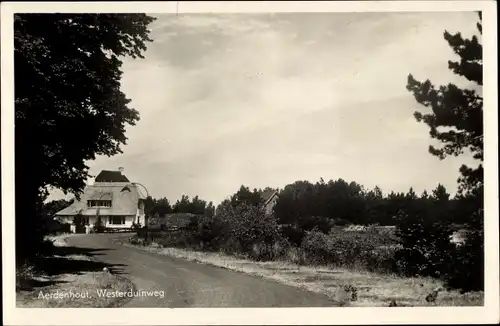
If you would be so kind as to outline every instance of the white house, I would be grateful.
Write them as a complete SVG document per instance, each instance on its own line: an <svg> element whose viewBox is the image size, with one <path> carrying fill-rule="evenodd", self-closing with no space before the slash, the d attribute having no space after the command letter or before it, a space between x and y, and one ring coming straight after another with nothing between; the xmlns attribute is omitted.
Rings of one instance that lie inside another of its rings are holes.
<svg viewBox="0 0 500 326"><path fill-rule="evenodd" d="M106 229L118 230L123 229L130 229L135 222L143 226L145 221L144 202L145 198L138 189L138 184L130 182L124 174L122 167L118 171L110 171L104 170L97 176L93 185L89 185L85 188L80 200L73 203L69 206L55 214L57 219L61 222L71 224L71 231L75 233L88 233L95 224L98 216L100 216L102 223ZM77 225L73 224L74 219L78 214L83 220L84 228L77 230Z"/></svg>

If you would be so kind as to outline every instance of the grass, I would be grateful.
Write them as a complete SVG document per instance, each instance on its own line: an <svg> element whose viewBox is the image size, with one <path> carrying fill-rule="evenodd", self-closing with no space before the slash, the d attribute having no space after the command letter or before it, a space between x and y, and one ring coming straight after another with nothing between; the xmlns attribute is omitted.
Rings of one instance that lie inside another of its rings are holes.
<svg viewBox="0 0 500 326"><path fill-rule="evenodd" d="M203 252L176 248L164 248L154 243L150 246L124 244L159 254L188 260L274 280L284 284L327 295L335 302L341 306L364 307L387 307L394 300L398 306L480 306L484 305L484 292L475 292L463 294L457 291L443 291L439 293L435 302L429 303L425 300L426 296L435 289L443 286L439 280L428 278L406 278L398 276L366 272L361 270L307 266L300 266L296 264L282 261L257 262L220 253ZM352 297L354 287L356 294L356 298Z"/></svg>
<svg viewBox="0 0 500 326"><path fill-rule="evenodd" d="M18 289L16 299L16 306L20 308L73 308L88 307L92 308L109 307L116 307L126 302L127 298L114 297L99 295L104 290L111 292L117 291L123 293L134 289L133 284L125 278L102 271L89 271L71 272L54 275L48 275L43 273L37 272L33 266L26 266L17 271L17 284ZM86 255L78 254L74 254L63 257L69 261L93 261L94 259ZM50 238L56 247L62 247L66 246L66 238L70 235L64 235Z"/></svg>

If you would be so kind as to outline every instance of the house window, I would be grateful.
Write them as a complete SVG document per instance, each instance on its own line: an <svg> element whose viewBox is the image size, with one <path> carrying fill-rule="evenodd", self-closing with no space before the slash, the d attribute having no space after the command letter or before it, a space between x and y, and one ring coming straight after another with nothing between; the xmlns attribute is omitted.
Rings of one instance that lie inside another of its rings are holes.
<svg viewBox="0 0 500 326"><path fill-rule="evenodd" d="M87 201L88 207L111 207L111 200L89 200Z"/></svg>
<svg viewBox="0 0 500 326"><path fill-rule="evenodd" d="M120 225L125 224L125 216L110 216L109 219L109 224L116 225Z"/></svg>

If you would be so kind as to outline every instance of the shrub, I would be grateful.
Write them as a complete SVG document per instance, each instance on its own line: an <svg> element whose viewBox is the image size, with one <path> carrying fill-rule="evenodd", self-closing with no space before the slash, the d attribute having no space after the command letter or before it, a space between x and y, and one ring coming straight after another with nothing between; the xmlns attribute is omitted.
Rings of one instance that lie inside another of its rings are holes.
<svg viewBox="0 0 500 326"><path fill-rule="evenodd" d="M157 235L153 235L151 241L155 242L164 247L169 247L184 248L195 249L198 245L194 240L192 233L184 230L178 231L171 231L163 233L158 233Z"/></svg>
<svg viewBox="0 0 500 326"><path fill-rule="evenodd" d="M237 205L231 205L227 203L220 206L216 214L216 218L224 227L224 231L227 231L225 242L223 245L223 249L229 252L238 253L251 253L255 244L270 246L282 239L279 226L274 216L266 214L263 206L250 205L243 202Z"/></svg>
<svg viewBox="0 0 500 326"><path fill-rule="evenodd" d="M450 241L450 237L452 233L449 225L429 220L425 214L416 214L411 216L401 211L397 216L398 222L398 227L397 234L401 239L402 248L396 252L395 263L395 271L407 276L413 276L418 275L423 276L440 277L446 274L451 257L456 248Z"/></svg>
<svg viewBox="0 0 500 326"><path fill-rule="evenodd" d="M299 265L303 265L306 263L306 259L304 250L302 248L293 246L289 246L287 249L286 247L283 257L282 257L285 261L294 263Z"/></svg>
<svg viewBox="0 0 500 326"><path fill-rule="evenodd" d="M106 229L103 221L101 215L97 216L96 220L93 226L93 232L98 233L103 233L105 230Z"/></svg>
<svg viewBox="0 0 500 326"><path fill-rule="evenodd" d="M283 225L281 228L281 232L283 237L291 244L296 246L300 246L306 233L304 230L298 227L290 225Z"/></svg>
<svg viewBox="0 0 500 326"><path fill-rule="evenodd" d="M468 227L469 231L467 234L467 238L464 244L456 248L449 261L447 273L445 279L449 287L458 288L465 292L477 290L484 290L484 213L481 208L478 212L474 213L470 220Z"/></svg>
<svg viewBox="0 0 500 326"><path fill-rule="evenodd" d="M304 252L307 263L314 264L361 269L372 271L385 272L390 271L394 257L394 248L389 246L381 247L375 242L370 241L370 237L363 233L353 232L339 232L334 228L329 234L325 234L316 230L311 231L306 234L300 248Z"/></svg>
<svg viewBox="0 0 500 326"><path fill-rule="evenodd" d="M328 235L321 232L316 229L307 232L302 242L300 248L305 252L307 262L314 264L326 264L332 262L333 258L333 252L329 251Z"/></svg>
<svg viewBox="0 0 500 326"><path fill-rule="evenodd" d="M75 225L76 230L80 230L85 228L86 223L85 220L81 214L78 214L73 217L73 223L71 224Z"/></svg>
<svg viewBox="0 0 500 326"><path fill-rule="evenodd" d="M298 225L301 229L308 231L315 229L324 233L328 233L329 232L331 228L335 226L335 220L327 217L319 216L309 216L305 217L299 218Z"/></svg>
<svg viewBox="0 0 500 326"><path fill-rule="evenodd" d="M391 246L400 243L400 239L396 235L396 229L391 227L386 227L374 225L369 225L366 229L365 233L371 240L376 242L377 245L382 246Z"/></svg>
<svg viewBox="0 0 500 326"><path fill-rule="evenodd" d="M395 256L396 249L392 246L385 246L383 247L379 247L368 252L357 258L363 262L360 265L360 267L367 270L367 271L374 272L388 273L392 272Z"/></svg>
<svg viewBox="0 0 500 326"><path fill-rule="evenodd" d="M71 231L71 224L69 223L61 223L61 227L58 232L59 233L70 233Z"/></svg>
<svg viewBox="0 0 500 326"><path fill-rule="evenodd" d="M136 230L136 232L137 236L141 238L145 238L147 237L148 229L146 227L142 227Z"/></svg>
<svg viewBox="0 0 500 326"><path fill-rule="evenodd" d="M214 251L218 250L222 248L226 242L228 237L228 225L226 224L217 217L204 216L198 220L198 224L197 225L194 236L198 243L201 248L207 250Z"/></svg>
<svg viewBox="0 0 500 326"><path fill-rule="evenodd" d="M290 246L289 242L284 239L278 239L275 243L271 244L267 244L262 242L254 243L251 251L249 254L250 258L259 261L276 260L285 257L288 249Z"/></svg>
<svg viewBox="0 0 500 326"><path fill-rule="evenodd" d="M32 281L36 274L35 266L31 265L25 264L21 266L16 268L16 291L26 290L30 290L32 287Z"/></svg>

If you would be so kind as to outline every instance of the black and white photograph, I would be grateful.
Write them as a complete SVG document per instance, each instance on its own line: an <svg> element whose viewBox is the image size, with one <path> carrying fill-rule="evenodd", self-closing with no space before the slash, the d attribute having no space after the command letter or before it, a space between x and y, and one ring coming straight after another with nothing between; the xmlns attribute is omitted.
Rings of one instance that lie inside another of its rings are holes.
<svg viewBox="0 0 500 326"><path fill-rule="evenodd" d="M377 2L349 2L326 10L308 9L307 2L287 10L287 3L257 4L258 10L245 9L245 3L212 2L213 7L183 1L145 5L113 4L108 8L98 3L50 10L39 2L40 12L2 3L2 36L2 214L4 275L4 297L12 298L8 310L25 319L33 311L60 311L52 308L113 308L90 310L109 314L126 323L122 308L333 308L340 315L349 308L384 308L385 317L404 308L424 309L406 318L426 318L427 308L478 308L477 320L498 321L498 197L496 52L485 53L496 46L496 4L491 1L459 1L457 6L423 4L420 11L413 1ZM25 325L53 321L31 318ZM403 10L403 3L413 3L411 10ZM190 309L173 309L189 316ZM245 324L243 314L233 318ZM445 318L445 309L434 318ZM307 311L295 310L297 315L307 315Z"/></svg>

